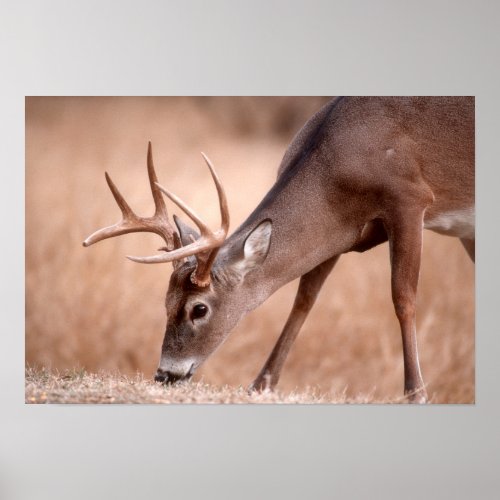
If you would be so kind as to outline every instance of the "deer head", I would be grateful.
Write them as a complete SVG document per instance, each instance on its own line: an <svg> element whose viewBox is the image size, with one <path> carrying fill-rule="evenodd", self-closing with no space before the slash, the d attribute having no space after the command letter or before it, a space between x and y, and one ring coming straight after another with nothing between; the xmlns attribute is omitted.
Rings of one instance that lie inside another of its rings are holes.
<svg viewBox="0 0 500 500"><path fill-rule="evenodd" d="M237 293L242 290L246 275L261 264L267 256L270 243L271 221L265 220L256 225L241 242L224 246L229 226L229 213L224 189L209 159L202 153L212 175L218 194L221 217L221 227L215 231L210 230L199 216L180 199L158 183L153 163L151 143L149 143L147 157L148 174L156 210L152 217L139 217L134 213L116 187L107 173L105 174L108 185L122 213L122 220L114 225L100 229L88 237L82 244L86 247L104 239L132 232L151 232L160 235L167 245L159 249L164 253L147 257L126 256L132 261L146 264L173 262L174 271L171 276L166 298L167 325L158 370L154 380L164 382L172 382L191 377L197 367L224 341L233 327L247 310L245 293ZM170 224L162 192L193 220L199 231L192 228L174 215L175 227Z"/></svg>

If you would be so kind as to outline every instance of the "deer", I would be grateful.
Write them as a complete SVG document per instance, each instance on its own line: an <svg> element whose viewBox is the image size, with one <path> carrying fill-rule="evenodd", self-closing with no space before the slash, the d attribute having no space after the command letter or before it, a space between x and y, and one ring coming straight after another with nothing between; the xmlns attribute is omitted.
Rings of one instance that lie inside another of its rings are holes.
<svg viewBox="0 0 500 500"><path fill-rule="evenodd" d="M211 162L203 152L218 194L221 222L220 229L211 230L190 207L159 183L154 169L151 142L147 154L147 168L155 209L153 217L140 217L133 212L106 172L106 181L122 213L122 221L91 234L82 244L87 247L99 241L126 233L146 231L158 234L166 242L158 254L143 257L126 256L133 261L148 264L173 262L173 268L166 296L167 323L155 380L165 385L189 379L195 371L225 340L241 318L261 304L278 289L293 280L300 278L294 303L285 325L269 357L251 385L249 391L274 390L286 358L326 279L343 253L366 251L385 242L389 243L392 300L401 331L404 366L404 395L408 403L426 403L428 398L419 363L416 326L416 305L424 229L459 238L471 259L475 262L475 234L474 97L336 97L326 104L299 131L284 154L275 183L246 220L228 237L230 219L225 190ZM175 227L169 221L163 194L194 222L196 230L174 214Z"/></svg>

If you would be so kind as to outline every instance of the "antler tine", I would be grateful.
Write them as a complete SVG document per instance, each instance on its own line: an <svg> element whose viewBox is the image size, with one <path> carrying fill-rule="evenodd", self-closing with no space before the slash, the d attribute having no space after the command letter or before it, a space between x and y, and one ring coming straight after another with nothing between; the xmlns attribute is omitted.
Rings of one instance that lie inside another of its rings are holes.
<svg viewBox="0 0 500 500"><path fill-rule="evenodd" d="M219 203L221 215L221 227L227 235L229 227L230 221L229 212L226 195L222 185L219 179L211 162L205 153L201 152L201 153L207 164L209 168L216 187L218 193Z"/></svg>
<svg viewBox="0 0 500 500"><path fill-rule="evenodd" d="M219 247L222 242L215 238L211 241L201 236L196 242L172 251L157 255L145 257L127 255L127 258L135 262L149 264L170 262L194 255L197 255L201 252L205 252Z"/></svg>
<svg viewBox="0 0 500 500"><path fill-rule="evenodd" d="M147 163L148 175L151 189L155 205L155 216L161 216L167 218L168 216L165 202L157 185L158 181L154 166L152 152L152 146L151 141L148 141Z"/></svg>
<svg viewBox="0 0 500 500"><path fill-rule="evenodd" d="M105 177L108 185L112 193L114 198L123 214L124 219L130 219L136 217L134 213L126 201L121 194L116 186L107 172L105 172Z"/></svg>
<svg viewBox="0 0 500 500"><path fill-rule="evenodd" d="M186 204L178 197L174 194L165 189L164 187L157 183L156 182L156 186L167 196L180 208L193 220L200 230L202 234L210 234L211 231L197 214Z"/></svg>
<svg viewBox="0 0 500 500"><path fill-rule="evenodd" d="M205 287L209 285L210 281L210 275L211 269L219 249L227 234L229 226L229 212L227 204L227 201L224 190L220 182L213 166L207 156L202 151L202 154L209 168L217 190L221 215L221 228L217 237L220 238L221 243L207 253L197 255L197 267L190 277L192 283L201 287Z"/></svg>
<svg viewBox="0 0 500 500"><path fill-rule="evenodd" d="M84 241L82 246L87 247L95 243L111 237L120 235L128 232L123 226L123 221L115 224L98 230L93 233L88 237Z"/></svg>
<svg viewBox="0 0 500 500"><path fill-rule="evenodd" d="M122 213L122 220L115 224L98 230L93 233L83 242L83 246L87 247L99 241L115 236L121 235L131 231L133 223L137 222L137 217L123 197L107 172L105 172L105 178L114 198Z"/></svg>

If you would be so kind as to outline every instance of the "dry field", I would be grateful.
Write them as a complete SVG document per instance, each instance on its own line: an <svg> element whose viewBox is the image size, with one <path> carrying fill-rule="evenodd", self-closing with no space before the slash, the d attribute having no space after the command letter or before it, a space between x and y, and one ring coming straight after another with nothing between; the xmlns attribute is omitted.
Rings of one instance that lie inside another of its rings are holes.
<svg viewBox="0 0 500 500"><path fill-rule="evenodd" d="M103 178L106 169L134 209L147 216L153 208L146 172L146 142L151 139L159 181L183 198L215 228L219 222L216 193L199 151L208 153L226 187L234 230L246 217L272 185L284 150L302 123L323 104L325 98L28 98L26 104L26 363L39 371L28 371L26 396L39 402L43 392L56 386L59 402L75 402L70 393L60 396L65 370L120 373L121 377L82 375L78 383L90 376L97 388L123 384L113 393L118 400L127 393L132 403L144 387L144 401L171 397L170 402L201 401L216 392L218 402L248 398L244 389L260 370L288 315L298 283L290 283L241 321L227 342L201 367L190 384L169 392L150 382L158 361L165 323L164 298L171 269L170 265L144 266L125 260L125 254L151 254L162 242L157 236L143 233L107 240L85 250L80 243L96 228L118 221L120 214ZM403 367L399 327L391 304L388 248L387 243L367 253L344 255L330 276L289 357L279 385L280 394L249 402L290 402L291 395L304 394L304 402L399 401L403 385ZM433 403L474 403L474 267L458 241L426 231L419 291L418 337L423 375ZM103 401L94 392L80 402ZM45 374L37 384L37 373Z"/></svg>
<svg viewBox="0 0 500 500"><path fill-rule="evenodd" d="M132 377L116 373L87 373L83 370L66 370L60 373L26 368L26 379L25 402L31 404L201 404L327 404L406 403L405 397L401 396L392 400L387 399L375 400L372 394L363 395L359 394L354 397L348 397L345 390L339 394L321 393L315 388L307 388L286 393L279 390L248 394L247 388L240 386L213 386L202 381L181 383L167 386L157 383L138 374Z"/></svg>

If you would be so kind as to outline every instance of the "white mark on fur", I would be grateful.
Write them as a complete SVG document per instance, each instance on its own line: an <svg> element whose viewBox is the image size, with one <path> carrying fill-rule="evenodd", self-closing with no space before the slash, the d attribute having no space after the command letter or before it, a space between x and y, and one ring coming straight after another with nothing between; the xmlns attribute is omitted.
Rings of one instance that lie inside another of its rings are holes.
<svg viewBox="0 0 500 500"><path fill-rule="evenodd" d="M466 239L475 239L475 207L470 207L470 208L442 213L430 220L424 220L424 227L439 233Z"/></svg>

